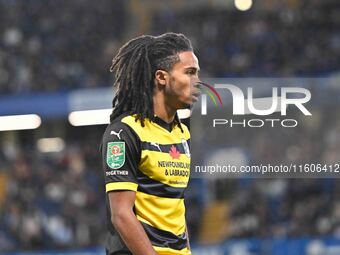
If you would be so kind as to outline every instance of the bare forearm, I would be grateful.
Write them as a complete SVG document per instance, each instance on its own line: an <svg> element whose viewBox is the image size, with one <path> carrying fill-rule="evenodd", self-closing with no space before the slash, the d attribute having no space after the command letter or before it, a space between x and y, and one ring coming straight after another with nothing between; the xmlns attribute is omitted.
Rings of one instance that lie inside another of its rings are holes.
<svg viewBox="0 0 340 255"><path fill-rule="evenodd" d="M186 226L186 230L187 242L187 246L190 251L191 249L189 237L188 228L187 227L187 223Z"/></svg>
<svg viewBox="0 0 340 255"><path fill-rule="evenodd" d="M135 255L157 255L156 251L153 248L150 241L145 232L141 224L137 219L135 215L131 212L127 212L122 215L115 217L114 216L112 220L115 227L131 252Z"/></svg>

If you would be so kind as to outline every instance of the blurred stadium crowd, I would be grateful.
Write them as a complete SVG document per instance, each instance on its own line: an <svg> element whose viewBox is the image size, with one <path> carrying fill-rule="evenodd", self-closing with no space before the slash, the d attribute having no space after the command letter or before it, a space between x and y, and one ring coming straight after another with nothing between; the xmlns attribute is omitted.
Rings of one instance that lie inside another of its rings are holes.
<svg viewBox="0 0 340 255"><path fill-rule="evenodd" d="M281 3L266 11L240 13L235 11L204 8L180 11L171 9L161 10L153 13L146 30L151 34L159 34L167 31L182 32L192 39L202 66L202 76L211 77L250 76L281 76L322 74L337 70L340 65L340 46L339 19L337 1L314 1L289 1L296 4L286 5ZM50 91L103 86L111 84L108 69L114 52L127 38L132 14L127 1L117 0L98 4L88 0L60 1L46 0L12 1L0 0L0 93L17 93L38 90Z"/></svg>
<svg viewBox="0 0 340 255"><path fill-rule="evenodd" d="M102 86L109 86L109 76L108 69L114 50L110 45L116 41L120 42L126 21L128 17L126 15L124 1L107 1L101 4L86 0L66 1L41 0L17 1L0 0L0 7L0 93L17 93L44 90L49 91L68 90L78 88Z"/></svg>
<svg viewBox="0 0 340 255"><path fill-rule="evenodd" d="M222 233L223 237L235 238L248 237L273 237L280 238L310 236L329 236L340 237L340 197L339 180L334 178L311 179L307 173L306 178L292 179L283 178L269 179L225 179L215 180L215 201L228 201L225 218L225 229ZM314 121L291 130L282 132L272 128L240 131L236 129L229 129L227 141L231 148L240 148L249 158L249 165L257 165L261 163L271 163L272 165L313 163L332 164L339 161L340 149L340 125L338 108L332 109L334 105L340 105L332 101L328 106L324 105L317 111L313 112ZM217 143L215 149L216 153L219 147ZM216 135L220 137L221 133Z"/></svg>
<svg viewBox="0 0 340 255"><path fill-rule="evenodd" d="M41 153L35 146L35 142L23 143L18 146L4 144L0 151L0 163L1 167L0 176L1 187L0 220L0 251L24 249L70 248L91 246L101 244L105 237L106 218L104 189L101 168L99 150L100 132L95 128L85 133L87 141L82 141L80 137L69 138L64 150L59 153ZM92 131L96 135L91 135Z"/></svg>
<svg viewBox="0 0 340 255"><path fill-rule="evenodd" d="M34 141L20 141L16 144L0 143L0 251L23 249L46 249L88 247L100 244L104 241L106 221L103 181L99 151L99 143L103 127L94 127L81 131L84 139L71 137L73 126L65 130L66 150L55 154L43 154L36 149ZM235 11L202 8L174 11L170 9L153 13L147 30L149 34L158 34L167 31L182 32L192 39L199 57L203 77L262 76L322 76L340 70L340 15L337 1L288 1L292 4L276 4L264 11L240 13ZM75 89L111 86L112 78L108 71L114 51L129 37L130 1L108 1L103 4L87 0L62 1L44 0L0 0L0 95L48 91L62 91ZM225 180L217 184L216 200L227 201L230 209L225 217L229 224L223 237L289 237L311 235L329 235L340 236L340 193L338 180L321 179L276 179L272 180ZM299 146L292 148L285 145L279 149L269 138L268 132L258 130L257 140L247 145L247 138L243 139L242 146L247 147L254 162L265 159L276 163L287 157L293 157L296 162L331 162L340 158L340 116L336 110L331 111L325 106L318 115L318 122L312 127L304 126L286 135L293 139L299 139ZM204 218L204 209L199 197L189 190L188 199L189 228L192 241L199 242L201 233L200 219ZM229 137L243 137L235 131ZM337 107L339 102L329 102ZM328 123L331 129L320 123ZM220 193L229 195L219 197ZM195 194L201 194L196 188Z"/></svg>

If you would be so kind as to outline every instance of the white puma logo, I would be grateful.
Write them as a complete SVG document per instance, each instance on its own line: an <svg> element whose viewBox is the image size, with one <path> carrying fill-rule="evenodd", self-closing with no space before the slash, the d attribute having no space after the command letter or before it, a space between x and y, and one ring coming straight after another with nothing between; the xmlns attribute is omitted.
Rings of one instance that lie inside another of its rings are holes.
<svg viewBox="0 0 340 255"><path fill-rule="evenodd" d="M112 130L110 134L116 135L119 139L121 139L120 134L123 130L124 129L120 129L118 133Z"/></svg>
<svg viewBox="0 0 340 255"><path fill-rule="evenodd" d="M150 142L150 144L158 148L159 151L162 152L158 143L152 142Z"/></svg>

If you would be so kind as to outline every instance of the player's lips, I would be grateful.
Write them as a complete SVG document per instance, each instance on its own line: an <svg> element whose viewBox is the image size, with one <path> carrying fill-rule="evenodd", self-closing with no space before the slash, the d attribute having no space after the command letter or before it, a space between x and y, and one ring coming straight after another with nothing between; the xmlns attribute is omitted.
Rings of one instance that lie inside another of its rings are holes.
<svg viewBox="0 0 340 255"><path fill-rule="evenodd" d="M198 101L199 96L200 98L201 92L202 91L197 90L199 91L194 91L196 92L192 93L192 97L195 102Z"/></svg>
<svg viewBox="0 0 340 255"><path fill-rule="evenodd" d="M199 100L198 99L201 95L201 82L198 82L194 84L194 87L192 91L192 95L195 101Z"/></svg>

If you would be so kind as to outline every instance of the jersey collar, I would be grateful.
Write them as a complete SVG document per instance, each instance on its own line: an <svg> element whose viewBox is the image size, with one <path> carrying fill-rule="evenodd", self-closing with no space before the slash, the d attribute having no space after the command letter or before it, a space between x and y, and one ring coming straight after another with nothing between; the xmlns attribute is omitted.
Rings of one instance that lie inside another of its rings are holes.
<svg viewBox="0 0 340 255"><path fill-rule="evenodd" d="M154 117L154 122L158 125L170 132L171 132L175 125L175 120L170 123L168 123L163 120L157 116Z"/></svg>

